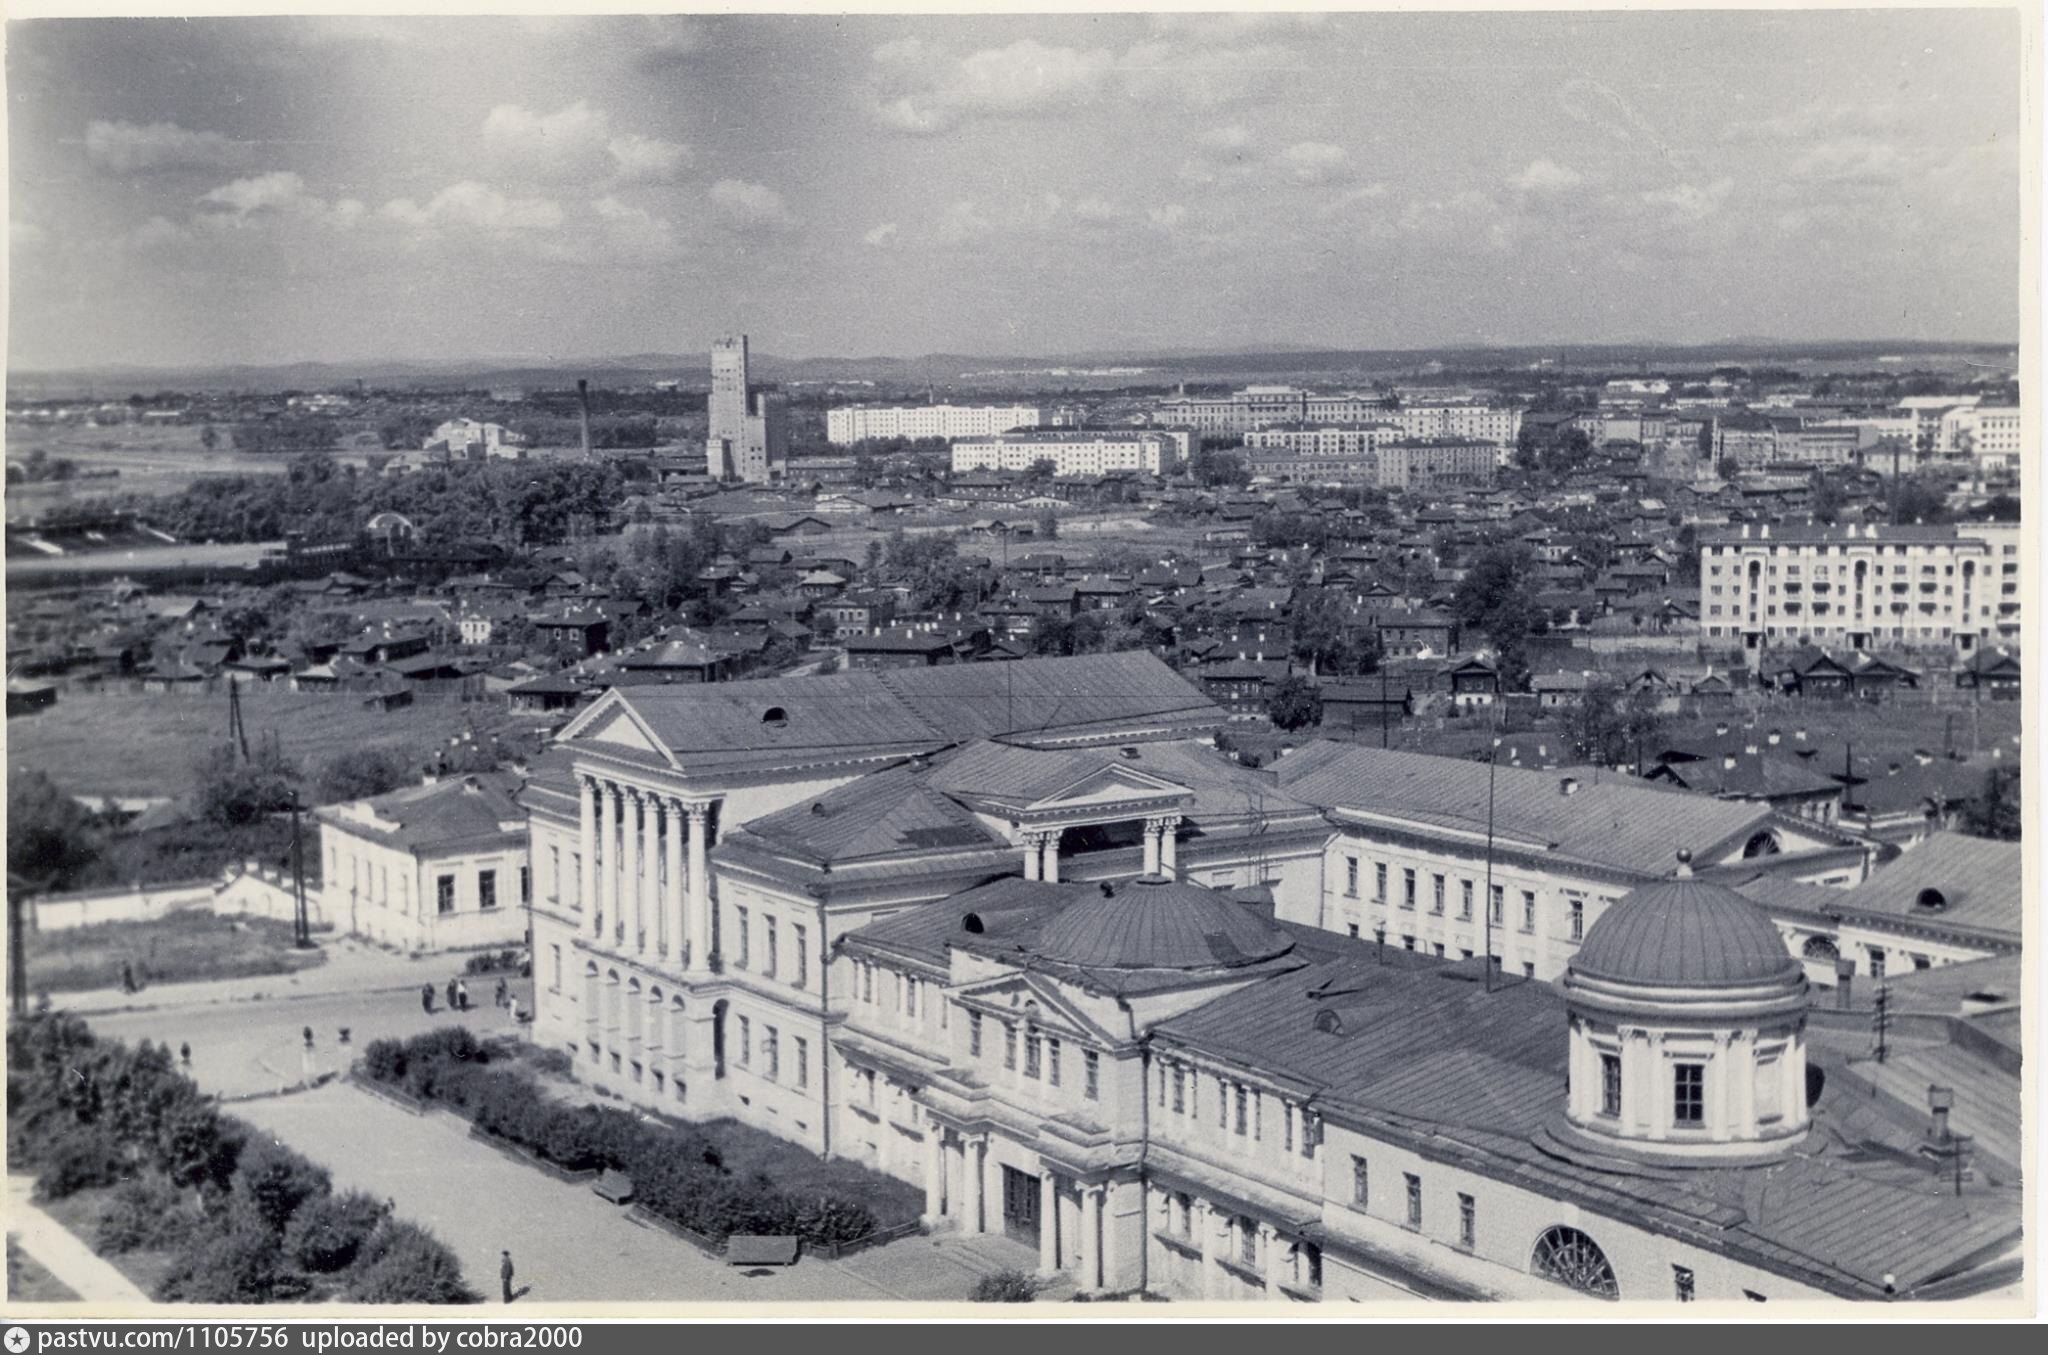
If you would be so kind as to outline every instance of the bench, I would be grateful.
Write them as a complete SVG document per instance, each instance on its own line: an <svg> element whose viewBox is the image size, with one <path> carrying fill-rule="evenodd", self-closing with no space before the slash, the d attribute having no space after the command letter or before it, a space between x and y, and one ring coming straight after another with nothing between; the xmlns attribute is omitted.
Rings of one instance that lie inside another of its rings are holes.
<svg viewBox="0 0 2048 1355"><path fill-rule="evenodd" d="M773 1235L735 1234L727 1239L726 1258L729 1265L749 1266L760 1265L793 1265L798 1259L801 1241L795 1236Z"/></svg>

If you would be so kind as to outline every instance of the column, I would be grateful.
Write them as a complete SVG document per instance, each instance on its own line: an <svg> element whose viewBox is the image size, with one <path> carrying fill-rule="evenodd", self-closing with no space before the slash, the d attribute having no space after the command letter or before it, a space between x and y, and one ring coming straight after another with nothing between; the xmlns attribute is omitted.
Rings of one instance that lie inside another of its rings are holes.
<svg viewBox="0 0 2048 1355"><path fill-rule="evenodd" d="M1261 1222L1258 1229L1260 1257L1260 1271L1267 1289L1267 1299L1276 1301L1280 1299L1279 1285L1286 1277L1280 1271L1279 1259L1281 1251L1279 1235L1271 1225Z"/></svg>
<svg viewBox="0 0 2048 1355"><path fill-rule="evenodd" d="M1673 1089L1668 1078L1663 1052L1663 1032L1651 1032L1645 1041L1642 1061L1644 1068L1643 1085L1650 1137L1654 1140L1664 1140L1670 1132Z"/></svg>
<svg viewBox="0 0 2048 1355"><path fill-rule="evenodd" d="M1045 834L1036 832L1026 832L1023 837L1025 847L1024 862L1025 878L1029 881L1039 881L1042 877L1042 861Z"/></svg>
<svg viewBox="0 0 2048 1355"><path fill-rule="evenodd" d="M599 897L592 921L592 938L601 942L604 938L606 924L617 915L617 811L616 786L608 782L599 786L598 817L599 851L602 857L598 883Z"/></svg>
<svg viewBox="0 0 2048 1355"><path fill-rule="evenodd" d="M577 905L584 914L581 924L588 927L597 905L596 849L599 842L597 784L592 777L578 776L580 816L579 838L580 850Z"/></svg>
<svg viewBox="0 0 2048 1355"><path fill-rule="evenodd" d="M641 908L641 818L642 798L638 789L622 788L621 802L622 820L621 845L621 904L616 925L616 933L621 945L632 944L637 946L643 938Z"/></svg>
<svg viewBox="0 0 2048 1355"><path fill-rule="evenodd" d="M1052 830L1044 835L1044 863L1041 877L1048 883L1059 883L1059 851L1062 834L1060 830Z"/></svg>
<svg viewBox="0 0 2048 1355"><path fill-rule="evenodd" d="M1735 1033L1726 1077L1732 1079L1730 1098L1730 1133L1745 1137L1754 1136L1758 1128L1755 1096L1756 1032L1745 1030Z"/></svg>
<svg viewBox="0 0 2048 1355"><path fill-rule="evenodd" d="M1150 876L1159 875L1161 868L1161 821L1157 818L1149 818L1145 820L1144 839L1143 874Z"/></svg>
<svg viewBox="0 0 2048 1355"><path fill-rule="evenodd" d="M1733 1094L1730 1083L1734 1073L1730 1047L1730 1034L1726 1030L1713 1033L1713 1051L1706 1070L1706 1112L1710 1137L1715 1142L1729 1141L1733 1109Z"/></svg>
<svg viewBox="0 0 2048 1355"><path fill-rule="evenodd" d="M1078 1250L1080 1263L1080 1287L1084 1289L1099 1289L1103 1287L1101 1232L1103 1221L1103 1186L1085 1186L1081 1193L1080 1237Z"/></svg>
<svg viewBox="0 0 2048 1355"><path fill-rule="evenodd" d="M937 1227L944 1210L944 1164L942 1154L942 1130L937 1122L927 1118L925 1124L924 1167L925 1204L923 1221L927 1227Z"/></svg>
<svg viewBox="0 0 2048 1355"><path fill-rule="evenodd" d="M961 1230L972 1235L984 1232L983 1207L984 1187L983 1166L984 1144L979 1141L962 1141L963 1202Z"/></svg>
<svg viewBox="0 0 2048 1355"><path fill-rule="evenodd" d="M665 901L664 954L679 959L689 952L686 929L685 861L683 847L684 817L682 801L671 797L663 802L667 867L667 884Z"/></svg>
<svg viewBox="0 0 2048 1355"><path fill-rule="evenodd" d="M1181 816L1167 816L1162 820L1161 839L1161 872L1169 879L1178 879L1177 850L1177 833L1181 820Z"/></svg>
<svg viewBox="0 0 2048 1355"><path fill-rule="evenodd" d="M1216 1279L1218 1268L1216 1264L1216 1227L1214 1211L1205 1199L1194 1204L1194 1230L1200 1245L1200 1280L1199 1297L1207 1299L1216 1297Z"/></svg>
<svg viewBox="0 0 2048 1355"><path fill-rule="evenodd" d="M1057 1178L1050 1169L1041 1170L1040 1181L1039 1233L1039 1274L1049 1276L1058 1272L1058 1203Z"/></svg>
<svg viewBox="0 0 2048 1355"><path fill-rule="evenodd" d="M708 967L711 957L710 891L708 878L707 847L709 805L693 802L687 806L689 838L688 847L688 898L690 966L693 972L702 972Z"/></svg>

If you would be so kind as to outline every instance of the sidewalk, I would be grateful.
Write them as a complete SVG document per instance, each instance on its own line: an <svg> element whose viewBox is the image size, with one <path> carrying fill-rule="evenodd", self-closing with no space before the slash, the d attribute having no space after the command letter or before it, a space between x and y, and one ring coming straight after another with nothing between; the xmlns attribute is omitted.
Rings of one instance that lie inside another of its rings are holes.
<svg viewBox="0 0 2048 1355"><path fill-rule="evenodd" d="M81 1016L153 1011L205 1005L405 990L433 981L437 989L466 962L467 954L431 954L416 958L393 954L349 937L331 937L322 943L328 962L297 973L152 985L132 995L117 987L50 995L53 1007Z"/></svg>
<svg viewBox="0 0 2048 1355"><path fill-rule="evenodd" d="M7 1178L6 1231L27 1253L85 1302L149 1303L151 1299L111 1265L30 1201L34 1178L12 1175Z"/></svg>

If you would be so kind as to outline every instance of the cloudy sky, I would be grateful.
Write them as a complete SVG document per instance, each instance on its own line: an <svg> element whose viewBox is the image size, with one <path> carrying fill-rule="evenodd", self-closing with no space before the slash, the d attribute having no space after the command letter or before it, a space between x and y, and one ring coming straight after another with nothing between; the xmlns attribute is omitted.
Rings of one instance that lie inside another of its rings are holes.
<svg viewBox="0 0 2048 1355"><path fill-rule="evenodd" d="M578 357L702 349L715 333L745 328L759 350L794 356L926 353L1036 354L1127 347L1293 343L1354 347L1732 337L2015 339L2017 332L2019 29L2011 12L1709 14L749 18L745 19L40 21L10 25L12 361L17 367L482 356Z"/></svg>

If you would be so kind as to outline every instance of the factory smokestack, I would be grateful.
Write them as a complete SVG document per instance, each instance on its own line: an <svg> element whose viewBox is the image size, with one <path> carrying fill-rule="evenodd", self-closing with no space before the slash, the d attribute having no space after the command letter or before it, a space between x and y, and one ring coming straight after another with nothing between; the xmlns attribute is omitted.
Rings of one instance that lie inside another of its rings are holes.
<svg viewBox="0 0 2048 1355"><path fill-rule="evenodd" d="M580 439L583 458L588 461L592 455L592 448L588 383L587 379L578 378L577 383L580 411Z"/></svg>

